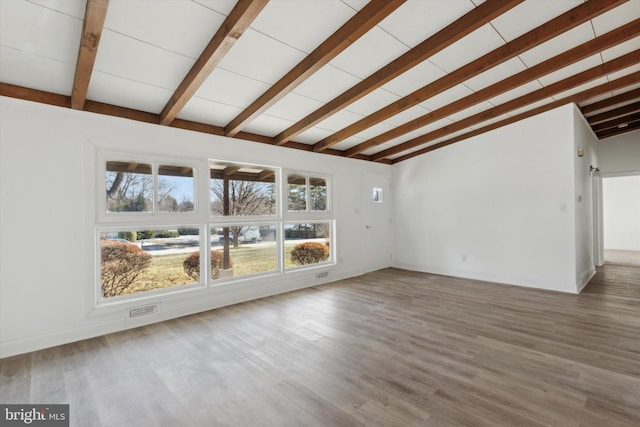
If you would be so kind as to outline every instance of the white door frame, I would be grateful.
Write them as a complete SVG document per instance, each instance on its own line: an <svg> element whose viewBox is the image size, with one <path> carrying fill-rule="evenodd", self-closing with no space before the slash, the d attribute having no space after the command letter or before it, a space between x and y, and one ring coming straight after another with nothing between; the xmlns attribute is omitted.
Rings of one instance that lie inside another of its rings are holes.
<svg viewBox="0 0 640 427"><path fill-rule="evenodd" d="M392 260L392 230L391 219L393 212L392 175L372 172L363 172L361 186L361 203L362 215L361 232L363 249L362 267L367 272L391 266ZM378 186L382 189L381 200L380 204L373 202L373 188ZM376 185L370 185L376 181Z"/></svg>

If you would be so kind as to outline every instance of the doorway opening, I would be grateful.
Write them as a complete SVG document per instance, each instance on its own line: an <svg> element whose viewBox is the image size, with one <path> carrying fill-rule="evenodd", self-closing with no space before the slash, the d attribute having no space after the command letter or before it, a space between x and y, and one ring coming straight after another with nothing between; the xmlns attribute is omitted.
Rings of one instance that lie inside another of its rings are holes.
<svg viewBox="0 0 640 427"><path fill-rule="evenodd" d="M640 174L628 175L604 176L602 182L603 204L603 234L604 260L605 264L626 265L640 267Z"/></svg>

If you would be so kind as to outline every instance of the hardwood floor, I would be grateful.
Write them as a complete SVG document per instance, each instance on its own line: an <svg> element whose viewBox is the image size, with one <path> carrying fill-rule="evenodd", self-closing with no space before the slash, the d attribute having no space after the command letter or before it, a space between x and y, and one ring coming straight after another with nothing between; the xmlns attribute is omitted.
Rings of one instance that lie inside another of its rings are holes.
<svg viewBox="0 0 640 427"><path fill-rule="evenodd" d="M604 260L606 264L613 264L640 267L640 251L623 250L605 249L604 252Z"/></svg>
<svg viewBox="0 0 640 427"><path fill-rule="evenodd" d="M229 307L145 327L10 358L0 360L0 403L71 403L71 425L90 426L467 426L640 426L640 269L614 265L601 268L580 296L390 269L327 285Z"/></svg>

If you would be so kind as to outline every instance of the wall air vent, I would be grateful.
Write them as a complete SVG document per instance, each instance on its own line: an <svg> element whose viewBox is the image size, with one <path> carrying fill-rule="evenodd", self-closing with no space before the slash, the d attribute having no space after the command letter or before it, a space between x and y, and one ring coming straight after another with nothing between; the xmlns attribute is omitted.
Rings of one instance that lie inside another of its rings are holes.
<svg viewBox="0 0 640 427"><path fill-rule="evenodd" d="M135 318L154 314L158 312L158 306L156 305L151 305L147 306L130 309L129 312L129 318Z"/></svg>

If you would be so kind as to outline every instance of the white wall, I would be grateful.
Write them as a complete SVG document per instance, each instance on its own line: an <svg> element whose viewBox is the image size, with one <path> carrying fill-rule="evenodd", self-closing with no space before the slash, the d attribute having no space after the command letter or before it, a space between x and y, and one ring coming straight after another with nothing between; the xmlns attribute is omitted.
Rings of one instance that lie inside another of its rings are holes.
<svg viewBox="0 0 640 427"><path fill-rule="evenodd" d="M391 174L391 166L264 145L148 124L0 97L0 342L0 357L7 356L137 326L125 320L126 308L140 303L129 303L107 314L91 315L87 295L93 288L93 222L90 216L94 205L91 177L92 164L87 164L88 153L97 145L110 149L218 159L271 165L319 172L333 176L333 198L338 231L336 244L340 263L330 269L329 281L364 273L363 251L376 249L360 246L362 227L351 226L361 223L361 183L364 172ZM319 283L312 270L282 276L234 282L233 286L220 286L162 303L160 315L152 320L157 321Z"/></svg>
<svg viewBox="0 0 640 427"><path fill-rule="evenodd" d="M576 180L574 170L575 147L574 142L574 106L568 105L394 165L395 208L394 217L396 224L403 224L394 230L394 264L399 267L436 273L576 293L578 289L576 254L576 216Z"/></svg>
<svg viewBox="0 0 640 427"><path fill-rule="evenodd" d="M604 211L604 245L605 249L633 250L640 251L640 175L631 176L609 177L603 179Z"/></svg>
<svg viewBox="0 0 640 427"><path fill-rule="evenodd" d="M640 129L636 131L604 139L597 142L596 149L598 160L597 166L603 175L624 174L628 175L640 173Z"/></svg>

